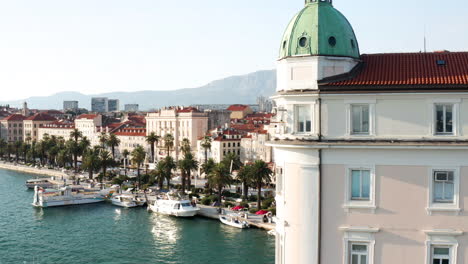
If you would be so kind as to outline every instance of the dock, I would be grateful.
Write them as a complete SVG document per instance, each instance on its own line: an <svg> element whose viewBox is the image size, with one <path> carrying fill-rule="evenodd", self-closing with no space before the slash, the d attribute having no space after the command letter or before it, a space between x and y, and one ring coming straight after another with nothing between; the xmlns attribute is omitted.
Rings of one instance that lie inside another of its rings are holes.
<svg viewBox="0 0 468 264"><path fill-rule="evenodd" d="M248 216L247 218L243 218L243 220L247 221L249 224L251 226L269 231L275 229L275 224L273 223L263 223L263 216L256 215L246 212ZM201 209L198 213L199 216L218 220L219 222L219 218L218 207L207 206L203 205L199 205L197 206ZM237 213L234 211L229 210L227 209L223 209L228 213Z"/></svg>

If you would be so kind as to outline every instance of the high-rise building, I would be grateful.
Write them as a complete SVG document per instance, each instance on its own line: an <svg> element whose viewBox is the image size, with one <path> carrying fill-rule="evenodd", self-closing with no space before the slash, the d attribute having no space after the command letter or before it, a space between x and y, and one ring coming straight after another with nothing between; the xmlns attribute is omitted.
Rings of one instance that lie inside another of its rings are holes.
<svg viewBox="0 0 468 264"><path fill-rule="evenodd" d="M139 104L125 104L124 107L125 112L138 112L139 110Z"/></svg>
<svg viewBox="0 0 468 264"><path fill-rule="evenodd" d="M108 98L106 97L93 97L91 103L91 111L94 112L103 113L108 112Z"/></svg>
<svg viewBox="0 0 468 264"><path fill-rule="evenodd" d="M66 111L76 111L79 107L79 102L77 101L64 101L63 104L63 110Z"/></svg>
<svg viewBox="0 0 468 264"><path fill-rule="evenodd" d="M120 111L120 103L119 99L109 99L108 102L108 110L106 111L111 112L116 112Z"/></svg>

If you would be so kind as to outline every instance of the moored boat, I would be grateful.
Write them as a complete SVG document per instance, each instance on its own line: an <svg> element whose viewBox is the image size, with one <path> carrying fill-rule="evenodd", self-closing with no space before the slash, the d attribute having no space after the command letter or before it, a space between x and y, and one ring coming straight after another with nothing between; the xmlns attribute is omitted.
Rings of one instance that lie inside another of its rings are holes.
<svg viewBox="0 0 468 264"><path fill-rule="evenodd" d="M25 186L29 189L34 189L36 185L37 186L43 188L53 188L55 185L51 180L50 178L39 178L37 179L31 179L26 181Z"/></svg>
<svg viewBox="0 0 468 264"><path fill-rule="evenodd" d="M156 199L153 204L148 204L148 211L152 211L158 213L168 215L179 217L192 217L196 215L200 209L197 207L192 205L189 200L179 199L175 197L168 194L165 198L160 199Z"/></svg>
<svg viewBox="0 0 468 264"><path fill-rule="evenodd" d="M36 186L32 205L36 207L51 207L71 205L87 204L103 202L106 196L99 191L87 189L81 186L69 186L63 187L59 189L46 189Z"/></svg>
<svg viewBox="0 0 468 264"><path fill-rule="evenodd" d="M116 195L112 196L111 200L112 204L123 207L129 208L138 206L136 201L133 195L119 194L121 195Z"/></svg>
<svg viewBox="0 0 468 264"><path fill-rule="evenodd" d="M250 227L248 223L248 222L236 215L227 215L221 214L223 215L219 215L219 218L222 223L230 226L242 229Z"/></svg>

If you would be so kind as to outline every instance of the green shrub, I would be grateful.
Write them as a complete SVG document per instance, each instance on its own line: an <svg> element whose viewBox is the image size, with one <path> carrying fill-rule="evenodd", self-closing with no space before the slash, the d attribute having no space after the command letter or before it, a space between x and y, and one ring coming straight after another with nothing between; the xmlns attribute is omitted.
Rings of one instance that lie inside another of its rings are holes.
<svg viewBox="0 0 468 264"><path fill-rule="evenodd" d="M231 202L225 202L224 205L224 207L233 207L234 204Z"/></svg>
<svg viewBox="0 0 468 264"><path fill-rule="evenodd" d="M262 209L266 209L270 208L273 202L274 202L274 198L267 198L269 199L264 199L266 200L262 201Z"/></svg>
<svg viewBox="0 0 468 264"><path fill-rule="evenodd" d="M204 205L209 205L213 202L212 201L209 197L204 197L203 199L202 197L201 203Z"/></svg>
<svg viewBox="0 0 468 264"><path fill-rule="evenodd" d="M249 212L254 214L258 211L257 210L256 208L252 208L248 210L250 211Z"/></svg>
<svg viewBox="0 0 468 264"><path fill-rule="evenodd" d="M274 217L276 214L276 207L273 207L266 209L271 212Z"/></svg>
<svg viewBox="0 0 468 264"><path fill-rule="evenodd" d="M248 197L248 201L252 202L257 201L257 195L251 195Z"/></svg>

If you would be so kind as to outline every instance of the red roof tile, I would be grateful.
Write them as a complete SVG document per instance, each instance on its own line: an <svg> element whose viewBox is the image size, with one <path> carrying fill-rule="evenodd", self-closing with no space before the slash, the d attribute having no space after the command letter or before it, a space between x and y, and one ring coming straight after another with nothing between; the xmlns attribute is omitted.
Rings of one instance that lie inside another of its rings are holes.
<svg viewBox="0 0 468 264"><path fill-rule="evenodd" d="M38 121L55 121L56 119L56 118L48 114L44 113L37 113L35 114L25 119L25 120Z"/></svg>
<svg viewBox="0 0 468 264"><path fill-rule="evenodd" d="M76 119L93 119L97 117L99 115L95 114L81 114L83 115L79 115Z"/></svg>
<svg viewBox="0 0 468 264"><path fill-rule="evenodd" d="M232 111L243 111L249 107L250 106L238 104L234 104L236 105L232 105L227 108L227 110Z"/></svg>
<svg viewBox="0 0 468 264"><path fill-rule="evenodd" d="M441 88L448 85L459 86L468 86L468 52L435 52L433 53L405 53L383 54L370 54L361 56L362 62L359 66L355 68L356 72L350 76L343 75L331 77L320 81L321 86L340 86L344 87L349 86L360 86L367 87L372 86L376 87L395 86L405 86L412 88L411 86L441 86Z"/></svg>
<svg viewBox="0 0 468 264"><path fill-rule="evenodd" d="M13 114L9 116L3 119L3 120L10 121L22 121L27 118L26 117L20 114Z"/></svg>

